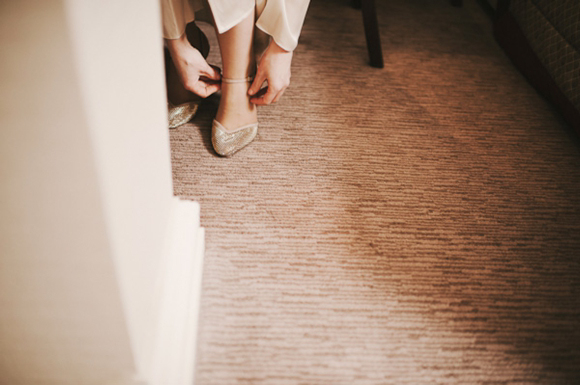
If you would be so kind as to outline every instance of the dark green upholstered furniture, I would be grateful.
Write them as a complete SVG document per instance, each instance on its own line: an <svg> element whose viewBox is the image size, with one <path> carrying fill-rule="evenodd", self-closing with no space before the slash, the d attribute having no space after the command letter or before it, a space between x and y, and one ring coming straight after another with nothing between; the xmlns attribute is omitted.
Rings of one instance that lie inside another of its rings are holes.
<svg viewBox="0 0 580 385"><path fill-rule="evenodd" d="M580 133L580 0L501 0L498 5L498 12L494 28L496 39L513 62L535 87L558 108L566 120Z"/></svg>

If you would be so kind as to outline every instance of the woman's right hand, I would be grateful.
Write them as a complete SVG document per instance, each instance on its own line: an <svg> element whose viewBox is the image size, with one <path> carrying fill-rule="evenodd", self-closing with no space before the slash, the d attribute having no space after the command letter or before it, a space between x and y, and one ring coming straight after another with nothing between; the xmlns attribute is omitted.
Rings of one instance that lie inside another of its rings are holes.
<svg viewBox="0 0 580 385"><path fill-rule="evenodd" d="M220 72L206 62L201 53L190 44L185 33L179 39L166 39L166 44L181 81L186 89L204 98L209 96L217 91L221 88L220 82L221 78Z"/></svg>
<svg viewBox="0 0 580 385"><path fill-rule="evenodd" d="M257 68L257 72L254 81L247 92L251 96L250 101L257 105L267 105L278 101L290 83L291 71L291 66L293 51L287 51L281 47L272 38L270 43L261 58ZM262 88L262 86L267 80L267 87Z"/></svg>

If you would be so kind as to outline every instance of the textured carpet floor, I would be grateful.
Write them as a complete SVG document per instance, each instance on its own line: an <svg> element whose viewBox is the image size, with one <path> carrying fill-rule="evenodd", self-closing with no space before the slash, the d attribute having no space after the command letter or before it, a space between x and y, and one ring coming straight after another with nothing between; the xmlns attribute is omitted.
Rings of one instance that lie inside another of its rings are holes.
<svg viewBox="0 0 580 385"><path fill-rule="evenodd" d="M577 137L513 67L492 38L490 21L471 0L461 9L450 7L447 0L378 0L379 14L386 68L379 70L368 67L360 13L348 6L348 1L313 0L294 59L292 84L279 104L259 109L261 125L258 140L229 160L217 157L210 146L210 124L217 107L217 98L208 99L192 122L170 132L176 195L201 202L202 224L206 229L206 251L196 384L580 384L580 147ZM213 48L209 61L219 64L219 51L212 35Z"/></svg>

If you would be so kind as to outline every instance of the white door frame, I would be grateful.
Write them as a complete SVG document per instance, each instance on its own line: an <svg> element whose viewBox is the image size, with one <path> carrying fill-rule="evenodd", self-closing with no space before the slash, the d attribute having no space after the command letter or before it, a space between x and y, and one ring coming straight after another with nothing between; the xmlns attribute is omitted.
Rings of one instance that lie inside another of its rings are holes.
<svg viewBox="0 0 580 385"><path fill-rule="evenodd" d="M51 0L6 2L0 5L0 123L0 155L2 186L0 190L0 309L0 382L8 378L11 384L27 384L33 381L58 384L100 383L193 384L205 231L199 226L199 204L173 197L163 65L159 0Z"/></svg>

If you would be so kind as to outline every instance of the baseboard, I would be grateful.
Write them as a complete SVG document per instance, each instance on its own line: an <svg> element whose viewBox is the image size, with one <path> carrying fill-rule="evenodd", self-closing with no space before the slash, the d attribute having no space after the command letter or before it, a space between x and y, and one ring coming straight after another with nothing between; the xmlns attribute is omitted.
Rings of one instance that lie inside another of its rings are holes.
<svg viewBox="0 0 580 385"><path fill-rule="evenodd" d="M198 321L203 265L204 247L204 229L200 227L200 208L198 203L175 198L169 227L168 244L160 272L161 276L159 288L159 322L153 350L151 370L147 379L148 385L190 385L194 384Z"/></svg>

